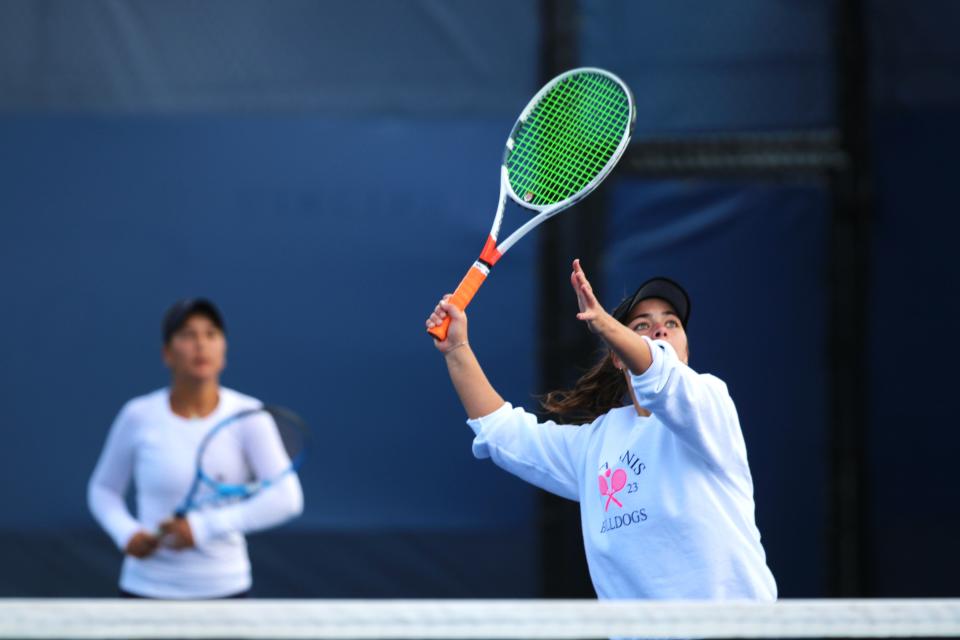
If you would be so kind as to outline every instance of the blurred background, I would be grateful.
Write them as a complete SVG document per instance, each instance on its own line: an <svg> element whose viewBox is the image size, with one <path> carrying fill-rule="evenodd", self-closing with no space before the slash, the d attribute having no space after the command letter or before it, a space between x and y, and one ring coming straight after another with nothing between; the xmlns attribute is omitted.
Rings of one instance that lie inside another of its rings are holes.
<svg viewBox="0 0 960 640"><path fill-rule="evenodd" d="M297 522L250 538L257 597L592 597L584 565L576 504L547 496L470 454L471 432L422 323L440 295L454 288L481 248L495 208L503 144L517 114L546 79L573 66L602 66L621 76L636 94L638 113L635 139L613 176L586 201L529 235L499 264L470 308L471 340L495 385L510 401L536 410L536 394L573 382L599 347L575 319L568 262L579 256L608 307L653 274L674 277L691 291L691 365L725 379L738 406L755 482L758 525L782 597L960 595L958 484L951 470L960 447L955 409L957 287L955 173L960 130L960 5L949 0L691 0L308 1L304 0L0 0L0 497L0 596L114 596L121 556L86 511L85 488L111 422L124 401L168 383L160 358L162 313L177 297L208 296L225 312L230 348L224 385L299 410L318 434L318 446L302 471L307 510Z"/></svg>

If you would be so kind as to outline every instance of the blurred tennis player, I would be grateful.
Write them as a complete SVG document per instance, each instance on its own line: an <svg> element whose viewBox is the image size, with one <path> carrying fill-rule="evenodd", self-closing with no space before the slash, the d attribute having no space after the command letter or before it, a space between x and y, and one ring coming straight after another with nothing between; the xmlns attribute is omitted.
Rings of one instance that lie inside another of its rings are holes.
<svg viewBox="0 0 960 640"><path fill-rule="evenodd" d="M580 426L541 422L533 415L506 402L489 383L468 341L467 316L444 297L426 322L428 328L451 318L446 340L434 342L445 358L449 374L474 430L473 453L477 458L492 458L497 465L539 487L579 503L586 554L594 588L600 598L715 599L775 600L776 588L755 523L752 481L736 409L724 383L710 374L700 374L689 367L686 327L690 311L689 297L679 285L663 277L647 281L610 314L598 302L578 261L574 261L570 279L579 304L578 318L604 341L608 352L568 391L549 392L542 403L552 413L588 423Z"/></svg>
<svg viewBox="0 0 960 640"><path fill-rule="evenodd" d="M114 422L88 487L88 504L94 516L126 556L120 578L121 596L177 599L242 597L251 589L252 579L244 534L280 524L302 512L303 495L296 473L284 473L274 486L245 501L192 510L179 517L175 516L196 478L198 448L211 428L230 416L260 406L260 401L219 385L219 377L224 368L227 346L222 317L215 305L206 299L180 300L167 311L163 323L163 359L171 374L171 386L128 401ZM218 461L230 482L243 482L249 477L273 477L291 464L275 430L245 428L219 440ZM136 516L130 513L124 499L132 478L136 489Z"/></svg>

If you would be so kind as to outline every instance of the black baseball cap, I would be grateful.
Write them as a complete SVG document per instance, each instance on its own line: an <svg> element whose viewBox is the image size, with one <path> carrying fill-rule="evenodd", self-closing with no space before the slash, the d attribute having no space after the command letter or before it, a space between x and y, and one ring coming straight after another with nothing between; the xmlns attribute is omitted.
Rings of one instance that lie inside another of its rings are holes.
<svg viewBox="0 0 960 640"><path fill-rule="evenodd" d="M690 300L686 291L677 282L665 277L654 277L643 283L634 294L624 299L611 314L620 322L625 322L630 312L637 304L646 299L657 298L666 301L673 309L681 321L683 328L687 327L690 310Z"/></svg>
<svg viewBox="0 0 960 640"><path fill-rule="evenodd" d="M165 313L162 326L162 333L164 345L168 343L173 335L182 328L188 318L194 315L201 315L207 317L221 332L226 333L222 315L216 306L206 298L185 298L174 303Z"/></svg>

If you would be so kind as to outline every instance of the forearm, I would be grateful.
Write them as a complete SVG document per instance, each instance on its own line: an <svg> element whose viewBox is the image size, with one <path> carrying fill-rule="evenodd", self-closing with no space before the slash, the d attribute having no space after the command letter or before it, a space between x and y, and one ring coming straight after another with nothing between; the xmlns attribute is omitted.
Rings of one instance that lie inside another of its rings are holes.
<svg viewBox="0 0 960 640"><path fill-rule="evenodd" d="M505 402L489 382L469 344L451 349L444 356L452 383L469 418L474 419L488 415L502 406Z"/></svg>
<svg viewBox="0 0 960 640"><path fill-rule="evenodd" d="M598 318L592 322L592 328L607 345L624 363L633 374L640 375L652 365L653 357L648 344L641 336L605 312L602 317Z"/></svg>
<svg viewBox="0 0 960 640"><path fill-rule="evenodd" d="M209 540L232 532L251 533L276 526L302 514L304 502L302 488L296 473L289 473L269 487L263 489L248 500L212 509L193 511L187 517L195 545L202 546Z"/></svg>
<svg viewBox="0 0 960 640"><path fill-rule="evenodd" d="M112 489L100 486L92 482L88 487L88 506L93 516L121 550L125 547L130 537L142 528L141 524L130 514L122 495Z"/></svg>
<svg viewBox="0 0 960 640"><path fill-rule="evenodd" d="M580 311L577 315L578 319L586 321L591 331L599 335L618 358L635 374L640 375L652 365L653 357L649 347L639 335L604 310L597 300L582 268L579 259L574 259L571 277L571 284L576 294Z"/></svg>

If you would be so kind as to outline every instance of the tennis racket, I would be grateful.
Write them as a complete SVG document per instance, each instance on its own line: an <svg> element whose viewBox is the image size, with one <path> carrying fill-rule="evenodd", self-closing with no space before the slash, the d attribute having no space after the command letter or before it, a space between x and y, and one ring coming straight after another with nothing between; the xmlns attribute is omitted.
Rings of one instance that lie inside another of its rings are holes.
<svg viewBox="0 0 960 640"><path fill-rule="evenodd" d="M210 429L199 445L196 460L196 473L187 495L175 512L176 517L184 517L188 512L209 505L238 501L249 498L275 484L288 474L293 473L303 464L309 441L309 433L303 421L293 411L277 406L265 405L240 411L219 422ZM247 474L246 462L236 453L247 439L265 445L280 440L289 462L266 478L242 477Z"/></svg>
<svg viewBox="0 0 960 640"><path fill-rule="evenodd" d="M599 68L578 68L559 75L542 88L522 111L508 138L501 168L499 203L490 232L478 259L470 268L449 301L461 310L466 308L498 260L519 240L536 226L579 201L596 188L615 166L628 144L634 128L636 112L633 96L629 89L617 76ZM501 242L497 242L508 197L519 205L536 214ZM426 330L438 340L445 340L450 322L449 316L441 324Z"/></svg>

